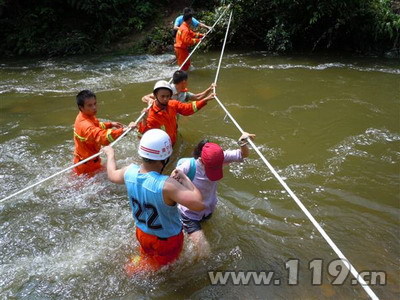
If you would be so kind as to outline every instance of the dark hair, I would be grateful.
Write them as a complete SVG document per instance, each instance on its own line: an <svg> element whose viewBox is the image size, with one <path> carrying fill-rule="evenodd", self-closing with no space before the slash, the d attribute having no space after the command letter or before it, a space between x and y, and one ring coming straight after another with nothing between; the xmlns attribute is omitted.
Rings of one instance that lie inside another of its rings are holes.
<svg viewBox="0 0 400 300"><path fill-rule="evenodd" d="M194 158L197 159L200 157L201 157L202 150L205 144L209 142L209 140L207 139L203 139L205 140L200 141L196 147L194 148L193 155Z"/></svg>
<svg viewBox="0 0 400 300"><path fill-rule="evenodd" d="M157 161L158 160L154 160L143 157L141 157L143 161L143 162L150 163L156 163Z"/></svg>
<svg viewBox="0 0 400 300"><path fill-rule="evenodd" d="M188 14L192 14L193 16L194 13L192 9L193 8L185 7L183 10L183 15Z"/></svg>
<svg viewBox="0 0 400 300"><path fill-rule="evenodd" d="M165 158L167 159L161 160L160 161L162 164L163 165L161 170L160 173L161 174L163 173L164 169L168 163L170 159L170 157ZM154 160L143 157L141 157L143 162L153 164L159 161L160 160Z"/></svg>
<svg viewBox="0 0 400 300"><path fill-rule="evenodd" d="M80 107L84 107L85 101L87 99L91 98L95 98L96 100L96 96L92 91L88 90L83 90L77 94L76 98L76 102L79 108Z"/></svg>
<svg viewBox="0 0 400 300"><path fill-rule="evenodd" d="M182 70L178 70L174 72L173 77L173 83L176 84L177 84L183 81L188 79L188 75L187 72L186 72Z"/></svg>
<svg viewBox="0 0 400 300"><path fill-rule="evenodd" d="M185 22L192 18L193 16L194 15L190 12L191 13L187 13L183 15L183 21Z"/></svg>
<svg viewBox="0 0 400 300"><path fill-rule="evenodd" d="M154 160L143 157L141 157L143 162L150 163L155 163L159 161L160 161L166 164L167 163L169 162L169 157L163 160Z"/></svg>

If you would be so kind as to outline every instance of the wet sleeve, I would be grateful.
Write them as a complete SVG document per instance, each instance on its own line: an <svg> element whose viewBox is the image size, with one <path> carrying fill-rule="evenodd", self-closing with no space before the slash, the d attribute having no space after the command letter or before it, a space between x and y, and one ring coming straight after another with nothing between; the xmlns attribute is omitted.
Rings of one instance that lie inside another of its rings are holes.
<svg viewBox="0 0 400 300"><path fill-rule="evenodd" d="M185 102L191 101L195 95L195 94L190 92L186 92Z"/></svg>
<svg viewBox="0 0 400 300"><path fill-rule="evenodd" d="M107 129L112 128L112 122L100 122L100 127L103 129Z"/></svg>
<svg viewBox="0 0 400 300"><path fill-rule="evenodd" d="M199 34L196 33L190 30L188 31L186 31L186 30L182 32L182 40L184 44L189 45L194 45L198 43L200 41Z"/></svg>
<svg viewBox="0 0 400 300"><path fill-rule="evenodd" d="M233 162L243 162L243 160L242 153L240 149L235 149L237 150L228 150L224 151L224 164L227 164Z"/></svg>
<svg viewBox="0 0 400 300"><path fill-rule="evenodd" d="M123 128L115 129L116 130L110 129L103 129L100 127L93 126L89 126L85 131L85 135L89 141L93 142L99 145L105 146L108 145L117 139L123 132Z"/></svg>
<svg viewBox="0 0 400 300"><path fill-rule="evenodd" d="M187 103L182 103L178 101L174 100L170 100L171 105L173 105L178 113L185 116L188 116L193 114L199 110L207 104L207 101L203 100L198 101L194 101Z"/></svg>

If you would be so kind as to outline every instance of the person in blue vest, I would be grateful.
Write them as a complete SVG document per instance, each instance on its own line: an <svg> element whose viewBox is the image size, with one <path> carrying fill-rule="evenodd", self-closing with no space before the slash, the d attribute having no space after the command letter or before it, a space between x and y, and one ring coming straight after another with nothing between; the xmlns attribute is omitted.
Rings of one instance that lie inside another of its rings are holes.
<svg viewBox="0 0 400 300"><path fill-rule="evenodd" d="M207 140L201 141L194 150L193 154L194 158L184 158L179 160L176 169L182 171L193 183L200 191L203 197L205 208L200 211L195 211L183 204L178 205L184 230L189 234L189 237L195 245L198 257L205 257L209 255L210 249L208 242L201 227L201 222L210 218L216 207L218 199L216 194L218 181L223 178L223 166L233 162L241 162L249 155L248 138L254 139L255 135L244 132L239 140L240 149L232 150L223 150L217 143L211 143ZM179 181L186 178L180 178L178 173L173 173L171 176Z"/></svg>
<svg viewBox="0 0 400 300"><path fill-rule="evenodd" d="M178 30L181 25L182 25L183 21L183 17L185 14L189 14L193 15L194 13L194 12L191 8L187 7L185 7L183 11L183 14L179 16L175 19L174 26L174 37L175 37ZM210 31L211 27L205 24L200 22L196 19L193 17L192 16L191 27L196 28L198 27L205 28Z"/></svg>
<svg viewBox="0 0 400 300"><path fill-rule="evenodd" d="M107 157L107 174L110 181L119 184L125 184L136 227L136 236L140 245L140 256L136 256L124 267L127 274L131 276L139 272L150 271L155 271L177 259L183 249L183 234L177 204L183 205L193 211L202 211L205 207L200 192L183 172L179 170L173 170L173 177L179 177L179 182L173 178L162 174L172 152L172 146L170 138L167 133L159 129L152 129L144 133L140 141L138 152L143 161L140 166L134 164L118 169L116 165L113 148L107 146L103 150Z"/></svg>

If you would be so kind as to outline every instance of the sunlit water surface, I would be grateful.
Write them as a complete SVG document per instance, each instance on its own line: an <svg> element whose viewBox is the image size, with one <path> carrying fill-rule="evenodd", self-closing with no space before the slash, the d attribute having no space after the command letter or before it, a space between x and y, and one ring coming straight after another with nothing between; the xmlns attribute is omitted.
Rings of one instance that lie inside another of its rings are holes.
<svg viewBox="0 0 400 300"><path fill-rule="evenodd" d="M253 150L246 162L227 166L218 190L219 206L211 219L203 226L212 249L212 256L199 262L193 258L193 246L186 237L183 255L177 263L156 274L141 278L128 278L122 269L129 256L136 253L138 244L125 188L108 182L104 172L89 179L68 172L0 204L0 298L5 299L128 299L139 298L186 299L190 298L261 299L331 299L368 298L362 288L352 284L351 276L341 285L332 285L335 277L328 274L327 267L336 255ZM218 96L245 130L256 134L256 143L262 152L356 268L360 271L384 271L387 275L385 286L371 286L378 296L387 299L399 298L399 260L400 86L400 65L397 61L368 58L274 56L259 53L228 53L224 58L217 88ZM72 127L77 111L74 97L81 89L91 89L97 93L100 119L119 121L127 124L138 117L143 106L139 98L151 91L155 80L170 78L176 67L170 64L173 55L153 56L84 57L36 61L1 61L0 66L0 167L1 199L23 188L70 166L73 148ZM232 123L226 121L224 113L214 100L194 116L179 118L180 136L168 173L178 157L189 156L194 145L205 136L227 149L235 149L239 133ZM231 280L225 285L211 285L207 271L273 271L281 285L234 285ZM195 70L190 73L189 85L191 92L203 91L214 80L219 53L195 54L194 60ZM138 161L137 138L131 134L115 146L119 167ZM284 262L299 258L298 285L288 286L289 274ZM323 258L322 285L312 286L313 273L307 264Z"/></svg>

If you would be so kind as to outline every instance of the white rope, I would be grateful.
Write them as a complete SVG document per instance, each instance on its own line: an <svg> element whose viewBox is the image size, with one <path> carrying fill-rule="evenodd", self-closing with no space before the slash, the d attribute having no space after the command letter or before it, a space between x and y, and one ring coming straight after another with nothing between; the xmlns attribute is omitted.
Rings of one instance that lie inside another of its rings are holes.
<svg viewBox="0 0 400 300"><path fill-rule="evenodd" d="M212 27L208 30L200 41L196 45L189 55L184 61L181 65L178 70L181 70L182 68L189 59L205 38L214 28L219 21L226 12L230 7L230 3L223 12L215 22ZM172 81L172 77L169 82L170 84Z"/></svg>
<svg viewBox="0 0 400 300"><path fill-rule="evenodd" d="M0 200L0 203L5 201L32 188L38 185L72 169L87 162L88 161L97 157L102 153L102 149L99 152L73 165L54 174L44 179L40 180L40 181L14 193ZM209 34L219 21L229 8L231 4L229 4L222 14L219 17L208 31L192 51L186 59L179 68L180 71L183 66L189 59L198 47L205 37ZM111 148L114 145L132 129L128 128L120 137L110 144ZM134 122L138 123L143 117L150 106L148 106L146 111L142 112L138 119ZM169 82L171 84L172 77Z"/></svg>
<svg viewBox="0 0 400 300"><path fill-rule="evenodd" d="M350 271L366 292L372 299L379 299L376 295L364 280L359 274L355 268L345 256L311 214L276 171L260 151L258 148L249 137L247 140L269 169L281 184L312 223L331 247L341 260L346 267ZM222 103L216 95L215 97L216 100L235 125L243 135L244 131ZM214 83L216 84L223 54L227 38L227 34L226 33L221 55L220 62L218 66L217 74ZM227 33L229 29L230 21L228 22ZM215 87L214 92L215 94Z"/></svg>
<svg viewBox="0 0 400 300"><path fill-rule="evenodd" d="M99 151L99 152L75 164L52 175L35 183L16 192L0 200L0 203L5 201L34 187L42 183L63 173L87 162L99 156L102 152L102 150ZM133 128L128 128L126 131L113 142L109 145L111 146L115 145L118 141L128 133ZM146 112L142 112L142 113L139 117L135 122L139 122L143 117L145 113Z"/></svg>
<svg viewBox="0 0 400 300"><path fill-rule="evenodd" d="M214 83L215 84L217 83L220 69L224 52L227 39L227 38L229 31L231 20L233 12L231 10L228 23L224 39L223 47L222 48L220 57L219 61L215 78ZM215 93L215 89L214 87L214 91Z"/></svg>

